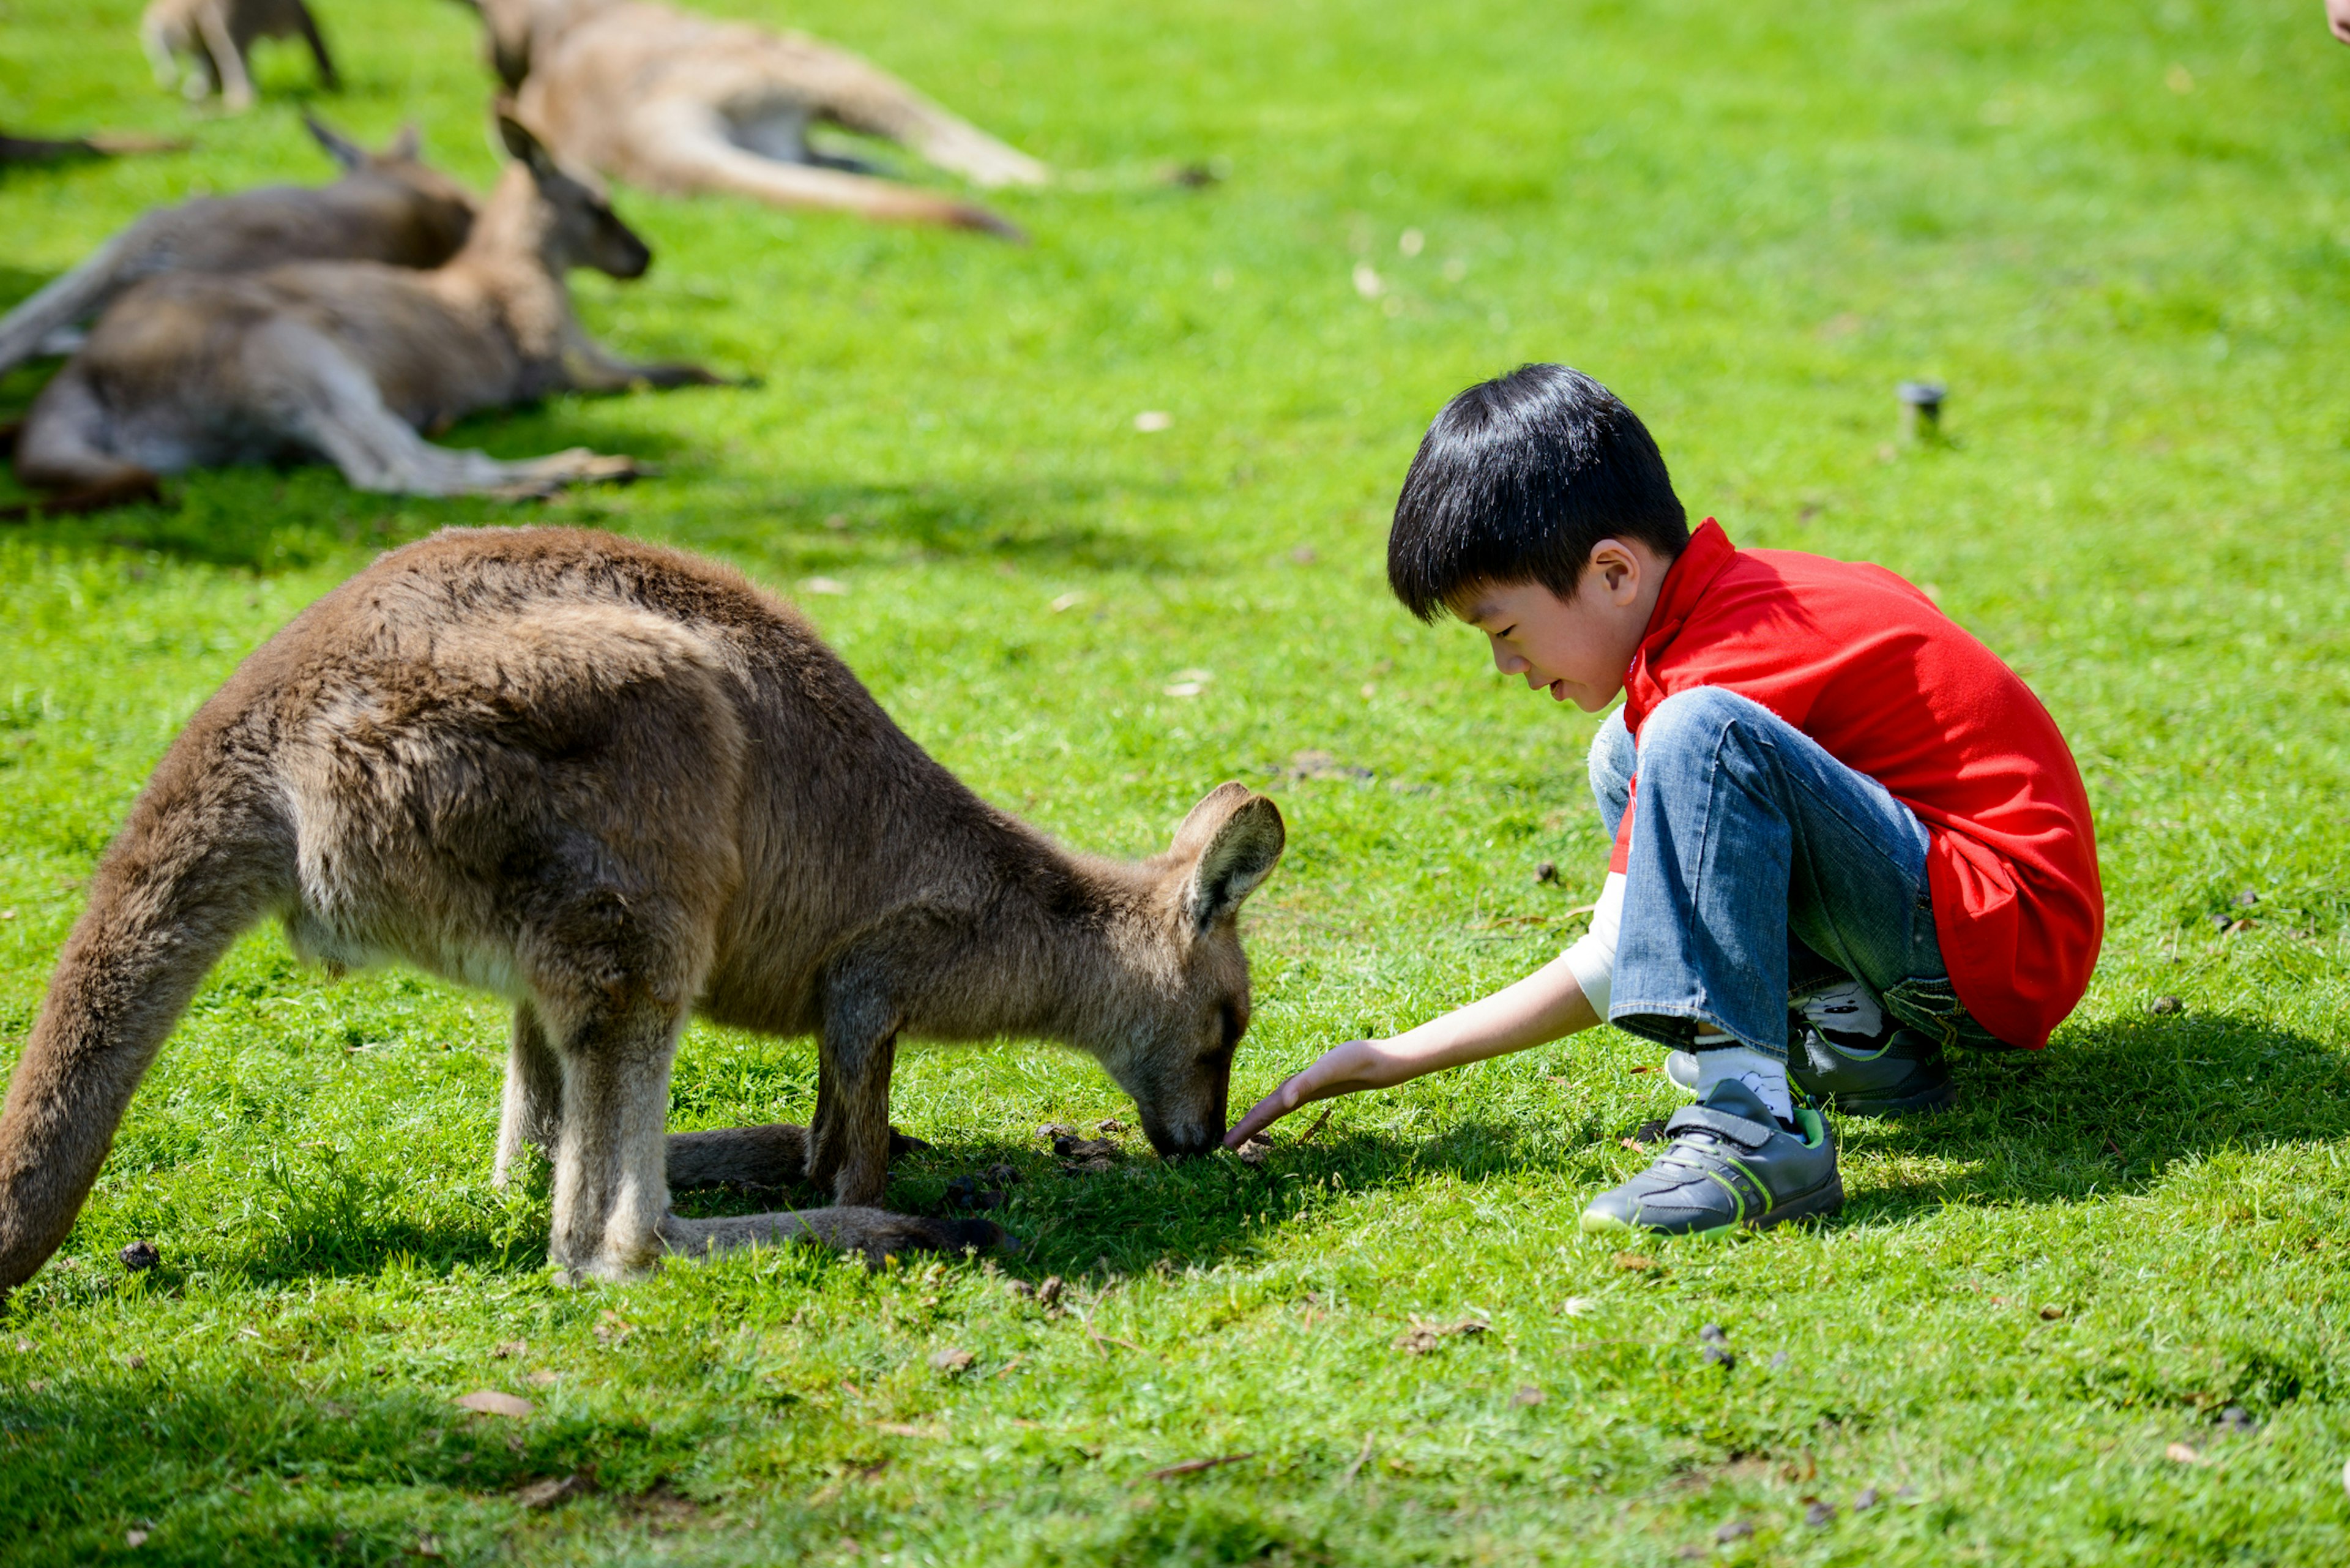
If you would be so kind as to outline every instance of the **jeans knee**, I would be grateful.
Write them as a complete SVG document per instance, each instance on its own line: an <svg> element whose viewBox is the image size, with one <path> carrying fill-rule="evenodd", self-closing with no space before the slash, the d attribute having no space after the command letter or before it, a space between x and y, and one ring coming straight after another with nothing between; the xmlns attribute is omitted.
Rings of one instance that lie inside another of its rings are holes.
<svg viewBox="0 0 2350 1568"><path fill-rule="evenodd" d="M1588 777L1594 798L1609 832L1613 834L1628 804L1631 781L1637 769L1637 753L1619 708L1604 722L1594 739L1587 760Z"/></svg>
<svg viewBox="0 0 2350 1568"><path fill-rule="evenodd" d="M1650 713L1638 738L1638 753L1643 768L1653 767L1665 759L1679 756L1711 757L1725 733L1762 722L1779 722L1770 711L1748 698L1721 688L1699 687L1674 693L1659 702Z"/></svg>

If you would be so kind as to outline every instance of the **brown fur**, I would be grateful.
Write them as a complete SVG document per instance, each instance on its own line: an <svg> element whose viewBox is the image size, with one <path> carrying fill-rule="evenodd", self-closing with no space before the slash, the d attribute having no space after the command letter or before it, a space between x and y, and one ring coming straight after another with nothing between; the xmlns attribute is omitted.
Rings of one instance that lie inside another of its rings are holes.
<svg viewBox="0 0 2350 1568"><path fill-rule="evenodd" d="M138 281L169 272L216 274L245 273L307 260L362 260L411 268L438 267L455 256L469 234L479 202L471 192L420 160L417 135L411 127L380 153L369 152L312 118L308 129L347 172L326 188L273 187L191 201L147 213L78 265L0 317L0 374L35 354L53 334L95 317Z"/></svg>
<svg viewBox="0 0 2350 1568"><path fill-rule="evenodd" d="M634 473L630 461L576 451L515 462L430 445L416 433L482 409L528 401L556 392L718 382L697 366L627 364L595 344L574 317L563 274L576 264L633 278L648 265L650 254L598 192L563 171L515 121L501 119L515 158L454 259L428 272L357 262L300 264L237 276L165 275L132 287L102 317L83 349L37 396L18 439L15 466L24 483L75 493L199 466L325 454L356 487L388 493L536 494L579 480Z"/></svg>
<svg viewBox="0 0 2350 1568"><path fill-rule="evenodd" d="M218 90L227 109L239 112L253 106L255 97L249 68L251 47L262 38L301 38L309 46L323 88L339 90L339 78L315 20L303 0L151 0L140 22L141 41L161 86L179 85L189 99L202 99ZM178 57L190 57L192 66L182 78Z"/></svg>
<svg viewBox="0 0 2350 1568"><path fill-rule="evenodd" d="M797 616L727 568L614 536L558 529L451 530L390 554L310 608L246 661L172 744L99 868L0 1114L0 1292L26 1280L64 1239L135 1085L203 977L237 932L274 912L300 952L334 967L396 958L515 1001L497 1179L535 1144L554 1157L552 1259L575 1274L627 1276L661 1255L802 1234L870 1252L981 1241L994 1231L883 1213L890 1072L898 1040L1047 1036L1089 1052L1135 1099L1146 1134L1163 1153L1205 1152L1224 1130L1229 1065L1250 1008L1236 911L1280 857L1284 827L1274 803L1228 783L1199 803L1163 855L1135 865L1073 855L977 798L909 739ZM819 1088L811 1125L662 1137L671 1056L692 1013L746 1029L819 1038ZM668 1213L668 1182L774 1181L804 1175L839 1207L736 1220L684 1220Z"/></svg>
<svg viewBox="0 0 2350 1568"><path fill-rule="evenodd" d="M1045 182L1045 167L972 127L864 60L805 35L714 20L642 0L473 0L487 23L492 63L517 95L521 115L566 160L649 188L675 192L722 190L786 207L847 211L876 219L972 227L1018 239L1018 228L980 206L877 177L868 165L814 151L806 134L812 124L830 124L902 143L933 163L986 186Z"/></svg>

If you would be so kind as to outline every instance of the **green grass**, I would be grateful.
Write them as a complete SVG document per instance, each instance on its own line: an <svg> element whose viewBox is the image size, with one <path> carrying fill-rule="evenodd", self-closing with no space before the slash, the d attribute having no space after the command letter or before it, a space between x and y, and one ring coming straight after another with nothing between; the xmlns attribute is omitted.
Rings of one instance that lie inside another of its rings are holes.
<svg viewBox="0 0 2350 1568"><path fill-rule="evenodd" d="M1002 200L1032 247L621 192L660 259L640 284L578 281L585 317L623 353L700 357L763 386L555 403L470 422L447 439L519 455L580 442L658 459L665 477L526 508L359 496L326 469L191 475L163 505L0 532L0 1061L19 1048L91 865L173 731L248 649L381 546L452 522L538 518L599 524L723 555L783 591L819 576L848 588L805 606L903 724L985 794L1087 848L1147 854L1200 792L1234 775L1277 793L1293 849L1246 921L1260 998L1235 1096L1260 1093L1328 1042L1409 1023L1531 968L1572 931L1604 852L1581 776L1591 724L1493 676L1470 634L1417 628L1383 597L1384 514L1421 425L1461 384L1534 357L1589 369L1649 420L1690 504L1739 540L1879 560L1922 584L2031 679L2076 744L2096 805L2113 925L2096 984L2043 1055L1962 1063L1963 1108L1933 1121L1842 1124L1850 1206L1835 1223L1729 1246L1658 1245L1642 1271L1574 1229L1582 1202L1641 1163L1617 1138L1673 1103L1647 1047L1608 1031L1342 1106L1310 1144L1290 1125L1260 1170L1229 1160L1064 1178L1033 1129L1126 1113L1090 1064L1034 1043L904 1059L895 1116L938 1147L899 1172L894 1201L935 1207L950 1177L1009 1158L1024 1259L868 1272L804 1251L675 1268L632 1287L562 1291L544 1271L546 1198L488 1189L503 1023L492 1002L398 971L328 984L258 931L224 963L153 1069L74 1234L0 1319L0 1560L40 1564L114 1555L195 1563L464 1562L1449 1563L2339 1563L2350 1559L2350 1044L2344 839L2350 767L2350 63L2309 4L727 4L857 47L1079 181ZM0 2L0 125L186 131L192 153L0 175L0 302L22 296L151 202L326 171L295 119L311 78L295 51L265 48L262 109L240 120L194 115L149 84L129 0ZM485 182L484 83L466 13L429 0L323 0L351 90L317 107L370 140L414 116L442 161ZM811 1047L697 1027L679 1061L673 1126L804 1117L814 1095ZM1950 445L1899 444L1893 381L1946 378ZM1391 1347L1412 1316L1491 1324L1416 1357ZM527 1394L528 1418L466 1415L452 1397L484 1386ZM590 1494L531 1511L517 1488L580 1471ZM1071 1311L1049 1317L1005 1283L1067 1276ZM1814 1529L1805 1508L1873 1487L1887 1501ZM1163 164L1228 160L1220 185L1169 186ZM1698 1359L1710 1319L1742 1354L1727 1375ZM1369 776L1294 777L1309 748ZM39 369L0 382L0 418L35 394ZM131 1277L115 1254L142 1236L163 1262Z"/></svg>

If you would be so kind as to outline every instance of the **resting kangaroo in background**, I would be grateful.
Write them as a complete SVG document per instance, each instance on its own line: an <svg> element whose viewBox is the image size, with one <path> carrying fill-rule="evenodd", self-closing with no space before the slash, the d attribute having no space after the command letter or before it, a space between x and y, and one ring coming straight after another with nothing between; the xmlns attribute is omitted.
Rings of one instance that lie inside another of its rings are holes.
<svg viewBox="0 0 2350 1568"><path fill-rule="evenodd" d="M471 0L485 17L493 65L518 96L519 113L566 161L669 193L722 190L787 207L847 211L872 218L979 228L1016 239L1018 228L977 205L876 177L868 164L817 153L806 141L810 124L826 123L900 142L932 163L986 186L1045 182L1045 166L980 131L864 60L804 35L714 20L639 0Z"/></svg>
<svg viewBox="0 0 2350 1568"><path fill-rule="evenodd" d="M438 267L452 257L466 240L478 202L473 192L420 161L417 133L410 127L381 153L369 153L313 119L305 118L311 133L347 172L336 183L321 188L279 186L190 201L143 214L78 265L0 317L0 374L38 352L61 331L95 316L136 282L168 272L218 274L248 272L303 260L368 260L412 268Z"/></svg>
<svg viewBox="0 0 2350 1568"><path fill-rule="evenodd" d="M315 59L322 87L339 91L339 78L314 18L303 0L152 0L140 23L140 39L161 86L179 85L187 97L199 99L217 90L229 109L241 112L253 105L256 97L248 68L251 46L265 37L305 39ZM191 56L192 63L182 80L179 61L179 56Z"/></svg>
<svg viewBox="0 0 2350 1568"><path fill-rule="evenodd" d="M1206 1152L1224 1130L1229 1069L1251 1005L1236 911L1281 855L1284 826L1273 802L1227 783L1194 807L1164 855L1133 865L1074 855L975 796L907 736L796 614L726 567L613 535L553 528L450 530L389 554L306 611L243 664L172 745L99 867L0 1111L0 1293L30 1277L68 1234L138 1082L206 972L240 931L275 913L299 953L334 967L399 958L515 1002L496 1170L502 1183L533 1143L554 1158L551 1260L574 1275L622 1278L681 1253L801 1236L868 1253L993 1242L995 1228L880 1211L890 1138L887 1096L898 1040L1049 1036L1090 1053L1134 1098L1150 1141L1164 1154ZM736 1027L819 1037L819 1085L811 1125L663 1136L672 1056L694 1013ZM669 1212L668 1183L806 1177L838 1206L735 1219L682 1220Z"/></svg>
<svg viewBox="0 0 2350 1568"><path fill-rule="evenodd" d="M25 484L65 491L53 506L91 506L152 491L156 475L193 468L323 453L360 490L422 494L542 493L570 482L633 474L632 462L578 450L514 462L431 445L416 434L474 410L533 400L561 390L619 390L633 385L717 384L719 378L695 366L627 364L595 344L574 317L563 274L577 264L633 279L650 265L650 252L598 193L559 170L526 130L503 115L499 124L514 157L459 254L440 269L421 272L362 262L313 262L234 276L169 275L138 285L101 317L84 348L37 395L16 441L16 472Z"/></svg>

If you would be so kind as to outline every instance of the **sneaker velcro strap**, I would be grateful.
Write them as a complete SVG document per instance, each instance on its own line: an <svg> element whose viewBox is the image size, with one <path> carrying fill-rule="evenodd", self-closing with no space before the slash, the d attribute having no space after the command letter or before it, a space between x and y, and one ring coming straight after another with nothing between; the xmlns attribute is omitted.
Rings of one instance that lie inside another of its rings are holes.
<svg viewBox="0 0 2350 1568"><path fill-rule="evenodd" d="M1760 1150L1769 1143L1777 1128L1702 1105L1682 1107L1666 1124L1666 1134L1672 1136L1691 1128L1708 1131L1751 1151Z"/></svg>

